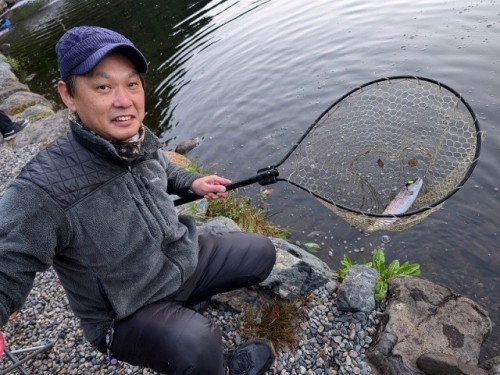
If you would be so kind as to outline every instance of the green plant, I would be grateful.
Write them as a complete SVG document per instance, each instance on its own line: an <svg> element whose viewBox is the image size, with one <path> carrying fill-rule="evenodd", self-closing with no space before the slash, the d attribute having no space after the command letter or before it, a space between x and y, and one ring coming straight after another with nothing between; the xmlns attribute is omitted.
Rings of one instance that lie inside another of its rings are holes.
<svg viewBox="0 0 500 375"><path fill-rule="evenodd" d="M382 303L387 296L388 288L387 280L393 276L398 275L420 275L420 265L406 261L401 266L399 260L393 260L386 268L385 256L383 250L377 247L372 253L372 261L367 261L363 260L362 264L375 269L378 273L375 291L375 301L378 303ZM338 270L338 276L340 282L345 278L350 267L354 264L348 255L344 254L341 264L342 267Z"/></svg>
<svg viewBox="0 0 500 375"><path fill-rule="evenodd" d="M21 64L15 58L8 56L6 56L2 58L2 61L4 61L8 64L9 64L11 69L14 74L19 74L17 73L21 72Z"/></svg>
<svg viewBox="0 0 500 375"><path fill-rule="evenodd" d="M251 202L251 198L238 195L235 191L229 193L225 199L218 199L209 201L207 212L208 217L224 216L229 218L236 222L241 229L245 231L259 233L266 236L278 237L284 239L287 237L288 233L282 229L268 222L265 216L266 212L253 207Z"/></svg>

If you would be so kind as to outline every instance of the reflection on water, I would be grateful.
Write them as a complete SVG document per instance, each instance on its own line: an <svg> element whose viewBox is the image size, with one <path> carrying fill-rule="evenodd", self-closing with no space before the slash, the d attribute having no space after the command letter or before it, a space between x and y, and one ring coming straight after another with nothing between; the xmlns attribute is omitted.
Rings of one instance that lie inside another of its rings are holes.
<svg viewBox="0 0 500 375"><path fill-rule="evenodd" d="M170 148L189 138L199 137L203 142L189 155L208 168L235 180L253 176L257 170L280 160L314 120L336 99L361 84L382 77L405 74L424 76L443 82L461 93L479 116L481 126L488 134L479 163L469 181L437 212L418 225L404 232L378 232L367 236L349 226L308 195L284 183L272 185L268 201L273 221L291 230L291 241L316 242L323 248L317 255L337 269L344 251L356 259L368 258L373 247L384 247L388 260L395 258L420 263L425 277L441 283L476 300L488 310L495 326L483 354L489 356L500 353L500 274L500 256L498 252L500 133L497 126L500 122L500 57L498 8L494 1L464 0L449 2L434 0L411 2L396 0L377 2L362 0L320 0L312 2L304 0L134 1L61 0L44 6L32 14L23 13L21 6L14 11L15 30L0 39L0 43L8 41L12 46L8 53L21 61L27 73L37 73L29 88L59 102L54 90L57 78L54 45L65 29L75 25L93 24L112 28L127 35L139 45L149 60L147 122ZM257 195L259 186L244 188L243 193Z"/></svg>

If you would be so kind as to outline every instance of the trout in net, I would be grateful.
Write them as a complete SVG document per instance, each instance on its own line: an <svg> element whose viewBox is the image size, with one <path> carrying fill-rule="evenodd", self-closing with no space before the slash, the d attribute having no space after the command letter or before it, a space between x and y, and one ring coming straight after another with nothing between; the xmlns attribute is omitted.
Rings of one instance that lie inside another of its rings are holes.
<svg viewBox="0 0 500 375"><path fill-rule="evenodd" d="M394 223L397 219L396 215L400 215L406 212L412 205L415 201L423 185L423 181L420 177L416 179L408 181L403 189L399 191L395 197L388 205L382 213L384 215L393 215L396 217L390 218L382 218L378 219L366 229L367 234L376 231L381 230Z"/></svg>

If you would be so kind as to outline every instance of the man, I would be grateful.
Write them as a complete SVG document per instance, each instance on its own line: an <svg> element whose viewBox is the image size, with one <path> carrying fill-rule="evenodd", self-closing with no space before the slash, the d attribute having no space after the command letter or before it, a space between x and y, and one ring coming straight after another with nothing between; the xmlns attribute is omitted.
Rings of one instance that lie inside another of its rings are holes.
<svg viewBox="0 0 500 375"><path fill-rule="evenodd" d="M13 122L4 112L0 110L0 132L2 135L4 140L10 140L17 136L17 134L23 130L30 125L29 121L25 119L19 121Z"/></svg>
<svg viewBox="0 0 500 375"><path fill-rule="evenodd" d="M231 181L215 175L202 177L179 168L168 161L160 148L160 142L142 123L145 111L143 74L147 72L147 63L141 52L122 35L103 28L83 26L67 30L56 46L61 79L58 83L58 91L64 103L73 115L70 121L71 132L37 155L7 188L0 204L0 325L7 323L9 314L20 309L31 288L35 274L53 265L67 294L71 309L80 319L86 339L102 352L107 352L114 358L169 374L248 374L263 374L274 361L272 346L264 341L251 342L224 356L220 330L202 315L189 308L215 294L260 282L268 276L275 262L275 250L269 239L255 234L237 233L198 236L193 218L176 214L170 193L182 194L189 190L210 200L227 196L225 185Z"/></svg>

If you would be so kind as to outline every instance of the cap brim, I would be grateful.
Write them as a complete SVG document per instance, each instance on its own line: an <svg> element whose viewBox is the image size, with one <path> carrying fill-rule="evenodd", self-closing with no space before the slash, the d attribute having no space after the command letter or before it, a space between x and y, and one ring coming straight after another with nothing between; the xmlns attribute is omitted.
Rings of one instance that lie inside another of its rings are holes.
<svg viewBox="0 0 500 375"><path fill-rule="evenodd" d="M120 43L107 45L106 46L96 51L71 71L71 74L78 75L82 75L88 73L98 65L101 60L111 52L118 52L122 53L133 62L138 72L143 74L146 73L148 68L146 59L138 49L128 44Z"/></svg>

